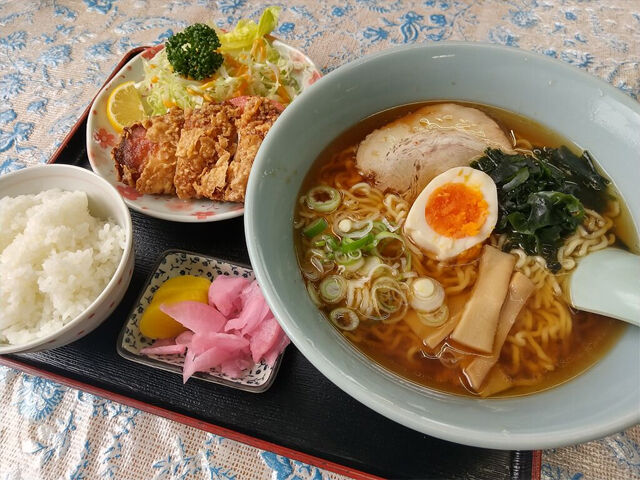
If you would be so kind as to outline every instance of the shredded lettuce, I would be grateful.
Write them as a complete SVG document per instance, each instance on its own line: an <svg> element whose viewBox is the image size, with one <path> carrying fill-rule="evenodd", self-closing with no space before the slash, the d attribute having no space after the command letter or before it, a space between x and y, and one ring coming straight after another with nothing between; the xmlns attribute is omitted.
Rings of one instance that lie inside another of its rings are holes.
<svg viewBox="0 0 640 480"><path fill-rule="evenodd" d="M180 76L173 71L164 49L159 52L150 60L143 59L145 78L136 85L143 99L147 113L151 115L160 115L166 113L173 105L182 108L196 108L206 101L221 101L245 95L253 95L262 96L286 105L301 92L300 80L308 67L305 63L294 61L286 47L273 43L268 35L277 25L280 7L268 7L263 13L258 24L250 20L240 20L234 29L226 33L219 33L221 44L219 51L224 54L224 63L212 77L201 81L193 81Z"/></svg>
<svg viewBox="0 0 640 480"><path fill-rule="evenodd" d="M177 106L183 109L196 107L202 104L203 98L192 94L190 90L202 83L184 78L175 73L167 57L166 51L163 49L150 60L143 59L144 79L135 85L141 95L146 113L151 116L165 114L172 106Z"/></svg>

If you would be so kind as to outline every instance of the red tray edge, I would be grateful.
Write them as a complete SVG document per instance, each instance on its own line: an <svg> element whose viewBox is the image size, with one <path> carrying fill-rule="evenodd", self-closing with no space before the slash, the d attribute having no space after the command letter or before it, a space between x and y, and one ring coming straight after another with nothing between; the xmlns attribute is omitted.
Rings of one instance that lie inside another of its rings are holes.
<svg viewBox="0 0 640 480"><path fill-rule="evenodd" d="M20 370L30 374L36 375L124 404L174 421L251 445L259 448L302 461L339 474L350 476L355 479L375 480L382 478L356 470L271 443L180 414L158 407L78 381L31 366L27 364L0 356L0 363ZM122 58L97 92L47 163L51 164L56 162L61 154L88 116L91 107L98 94L111 79L115 77L128 61L135 55L151 47L141 46L129 50ZM534 451L532 457L532 465L531 480L541 480L541 451Z"/></svg>
<svg viewBox="0 0 640 480"><path fill-rule="evenodd" d="M542 455L542 451L538 450L532 451L531 474L531 480L541 480Z"/></svg>

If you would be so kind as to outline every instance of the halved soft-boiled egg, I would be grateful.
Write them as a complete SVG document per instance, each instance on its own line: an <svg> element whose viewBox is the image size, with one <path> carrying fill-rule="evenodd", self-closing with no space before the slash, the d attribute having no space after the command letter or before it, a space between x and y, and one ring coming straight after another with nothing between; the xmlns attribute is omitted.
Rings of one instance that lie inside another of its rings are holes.
<svg viewBox="0 0 640 480"><path fill-rule="evenodd" d="M487 239L495 227L498 215L498 206L496 185L488 174L469 167L454 167L435 177L422 191L412 205L404 226L404 233L420 248L431 256L439 260L444 260L452 258Z"/></svg>

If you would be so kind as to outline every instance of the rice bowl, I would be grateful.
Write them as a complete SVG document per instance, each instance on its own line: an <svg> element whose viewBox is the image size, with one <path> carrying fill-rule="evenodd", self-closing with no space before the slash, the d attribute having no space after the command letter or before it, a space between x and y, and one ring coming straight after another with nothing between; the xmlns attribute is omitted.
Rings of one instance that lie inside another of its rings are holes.
<svg viewBox="0 0 640 480"><path fill-rule="evenodd" d="M89 215L87 193L80 191L66 191L52 188L35 195L0 198L0 311L0 341L16 345L24 344L59 329L85 310L104 288L114 273L125 247L125 234L123 228L109 220L102 220Z"/></svg>
<svg viewBox="0 0 640 480"><path fill-rule="evenodd" d="M0 275L2 279L2 315L0 319L0 354L44 350L64 345L89 333L108 317L122 299L131 278L134 263L131 220L129 212L117 191L105 181L85 169L66 165L36 166L0 177L0 189L5 197L0 202L0 222L3 228L0 237Z"/></svg>

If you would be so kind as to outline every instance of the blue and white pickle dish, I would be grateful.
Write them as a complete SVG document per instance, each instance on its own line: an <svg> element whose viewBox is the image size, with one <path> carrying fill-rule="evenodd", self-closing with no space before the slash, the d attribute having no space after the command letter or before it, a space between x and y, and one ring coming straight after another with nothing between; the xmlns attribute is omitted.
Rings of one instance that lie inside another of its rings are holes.
<svg viewBox="0 0 640 480"><path fill-rule="evenodd" d="M171 278L183 275L191 275L205 277L211 281L219 275L238 276L253 280L254 276L250 268L203 255L180 250L169 250L163 254L156 267L150 275L140 296L120 333L117 343L117 352L125 359L141 364L181 375L184 362L184 355L147 355L140 353L141 349L151 346L153 341L140 333L139 324L141 316L152 300L154 294L163 283ZM284 352L279 355L272 367L263 362L256 364L241 377L233 378L216 370L195 373L193 377L206 381L254 393L264 392L273 384Z"/></svg>

